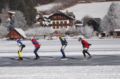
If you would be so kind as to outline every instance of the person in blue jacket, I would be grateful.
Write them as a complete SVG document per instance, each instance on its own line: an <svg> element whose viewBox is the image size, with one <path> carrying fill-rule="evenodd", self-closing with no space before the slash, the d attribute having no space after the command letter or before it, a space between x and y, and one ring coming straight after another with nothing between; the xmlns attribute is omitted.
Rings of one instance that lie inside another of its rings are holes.
<svg viewBox="0 0 120 79"><path fill-rule="evenodd" d="M65 47L66 47L68 43L66 39L62 36L60 36L59 39L61 43L62 46L60 50L62 54L62 58L66 58L65 51L64 53Z"/></svg>

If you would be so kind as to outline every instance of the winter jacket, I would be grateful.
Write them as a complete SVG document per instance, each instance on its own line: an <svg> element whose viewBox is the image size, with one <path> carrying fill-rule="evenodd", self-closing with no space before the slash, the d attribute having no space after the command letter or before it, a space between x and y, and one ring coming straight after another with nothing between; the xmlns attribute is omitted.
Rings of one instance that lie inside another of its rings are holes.
<svg viewBox="0 0 120 79"><path fill-rule="evenodd" d="M25 46L21 41L20 39L17 39L17 44L20 46Z"/></svg>
<svg viewBox="0 0 120 79"><path fill-rule="evenodd" d="M64 37L59 37L60 40L62 45L67 45L67 43L68 43Z"/></svg>
<svg viewBox="0 0 120 79"><path fill-rule="evenodd" d="M38 41L34 38L31 40L33 44L36 48L40 48L40 43L39 45Z"/></svg>
<svg viewBox="0 0 120 79"><path fill-rule="evenodd" d="M90 44L85 40L82 39L81 41L83 48L89 48L91 44Z"/></svg>

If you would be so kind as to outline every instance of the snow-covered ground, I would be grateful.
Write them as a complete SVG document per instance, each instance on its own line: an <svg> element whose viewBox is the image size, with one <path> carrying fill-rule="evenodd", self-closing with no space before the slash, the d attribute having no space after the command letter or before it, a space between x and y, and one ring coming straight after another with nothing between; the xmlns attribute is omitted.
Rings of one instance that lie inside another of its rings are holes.
<svg viewBox="0 0 120 79"><path fill-rule="evenodd" d="M120 66L118 65L98 65L88 66L90 65L84 66L66 66L62 65L64 66L36 66L26 67L28 66L22 67L17 66L19 67L11 66L13 67L0 67L0 79L119 79L120 77ZM110 55L120 55L120 39L88 39L88 40L92 45L90 49L91 54L100 55L104 55L104 54L109 56ZM57 56L61 55L59 51L61 45L59 40L39 40L39 41L42 45L40 51L39 49L39 54L42 56ZM16 41L9 41L1 40L0 43L0 57L3 57L7 55L7 56L12 55L17 56L17 46ZM66 47L66 54L71 55L82 55L81 51L82 47L80 43L80 42L77 41L77 39L68 39L68 43L69 43L68 47ZM32 45L33 44L29 41L22 41L26 44L26 48L24 49L24 53L26 53L26 57L28 54L32 56L33 54L32 52L34 48ZM22 64L22 62L15 62L17 63ZM4 63L9 64L8 62L4 62ZM84 62L86 61L81 61L81 60L79 61ZM60 61L63 62L67 62L65 61ZM38 63L34 62L32 63L36 63L36 64ZM46 63L49 61L45 62Z"/></svg>
<svg viewBox="0 0 120 79"><path fill-rule="evenodd" d="M10 67L4 67L0 68L0 79L119 79L120 77L120 66L71 66L73 67L69 66L59 66L61 67L57 66L58 67L54 66L52 67L50 66L46 67L14 67L8 68Z"/></svg>

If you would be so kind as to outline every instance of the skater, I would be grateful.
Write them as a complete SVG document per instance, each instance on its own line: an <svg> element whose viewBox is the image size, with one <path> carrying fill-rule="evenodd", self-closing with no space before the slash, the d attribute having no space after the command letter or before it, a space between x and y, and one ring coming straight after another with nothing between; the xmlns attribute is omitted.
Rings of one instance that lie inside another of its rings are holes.
<svg viewBox="0 0 120 79"><path fill-rule="evenodd" d="M36 37L32 37L31 42L32 40L33 45L35 46L34 53L36 57L34 59L36 60L40 58L38 54L37 53L41 45L39 43L35 38Z"/></svg>
<svg viewBox="0 0 120 79"><path fill-rule="evenodd" d="M65 47L66 47L68 43L64 37L62 36L60 36L59 39L60 41L62 46L60 50L62 54L62 58L66 58L65 51L64 53Z"/></svg>
<svg viewBox="0 0 120 79"><path fill-rule="evenodd" d="M24 50L22 49L25 48L25 44L22 43L21 39L17 39L17 43L20 49L18 50L18 54L19 60L23 60L22 52L23 53L22 51Z"/></svg>
<svg viewBox="0 0 120 79"><path fill-rule="evenodd" d="M83 47L83 51L82 52L84 56L84 58L86 58L86 54L90 55L89 56L88 59L92 57L90 53L89 54L88 50L91 44L89 43L85 40L80 37L78 40L79 42L80 40Z"/></svg>

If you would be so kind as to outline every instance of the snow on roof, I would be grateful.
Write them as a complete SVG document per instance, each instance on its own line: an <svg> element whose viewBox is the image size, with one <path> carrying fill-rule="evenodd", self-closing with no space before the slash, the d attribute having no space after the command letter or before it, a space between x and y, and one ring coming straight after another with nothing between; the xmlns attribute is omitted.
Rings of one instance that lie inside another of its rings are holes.
<svg viewBox="0 0 120 79"><path fill-rule="evenodd" d="M112 2L96 2L92 3L88 3L82 4L79 3L71 7L65 9L62 11L66 11L66 10L71 12L75 12L74 13L76 17L76 19L80 20L85 16L87 15L93 17L93 18L98 17L102 19L107 13L110 6ZM120 1L115 1L118 3L120 3Z"/></svg>
<svg viewBox="0 0 120 79"><path fill-rule="evenodd" d="M114 31L120 31L120 29L114 29Z"/></svg>
<svg viewBox="0 0 120 79"><path fill-rule="evenodd" d="M83 24L74 24L77 26L83 26Z"/></svg>
<svg viewBox="0 0 120 79"><path fill-rule="evenodd" d="M20 28L14 28L19 34L25 38L28 37L24 34L26 33Z"/></svg>
<svg viewBox="0 0 120 79"><path fill-rule="evenodd" d="M40 5L36 7L35 7L39 13L39 11L44 11L49 10L56 6L60 6L62 4L60 3L52 3L44 5Z"/></svg>
<svg viewBox="0 0 120 79"><path fill-rule="evenodd" d="M44 15L42 16L48 18L50 15Z"/></svg>
<svg viewBox="0 0 120 79"><path fill-rule="evenodd" d="M64 12L60 11L59 11L57 12L56 12L49 16L49 18L57 14L59 14L65 16L70 19L74 19L72 20L76 19L68 15Z"/></svg>
<svg viewBox="0 0 120 79"><path fill-rule="evenodd" d="M16 14L15 13L14 11L8 11L8 13Z"/></svg>

